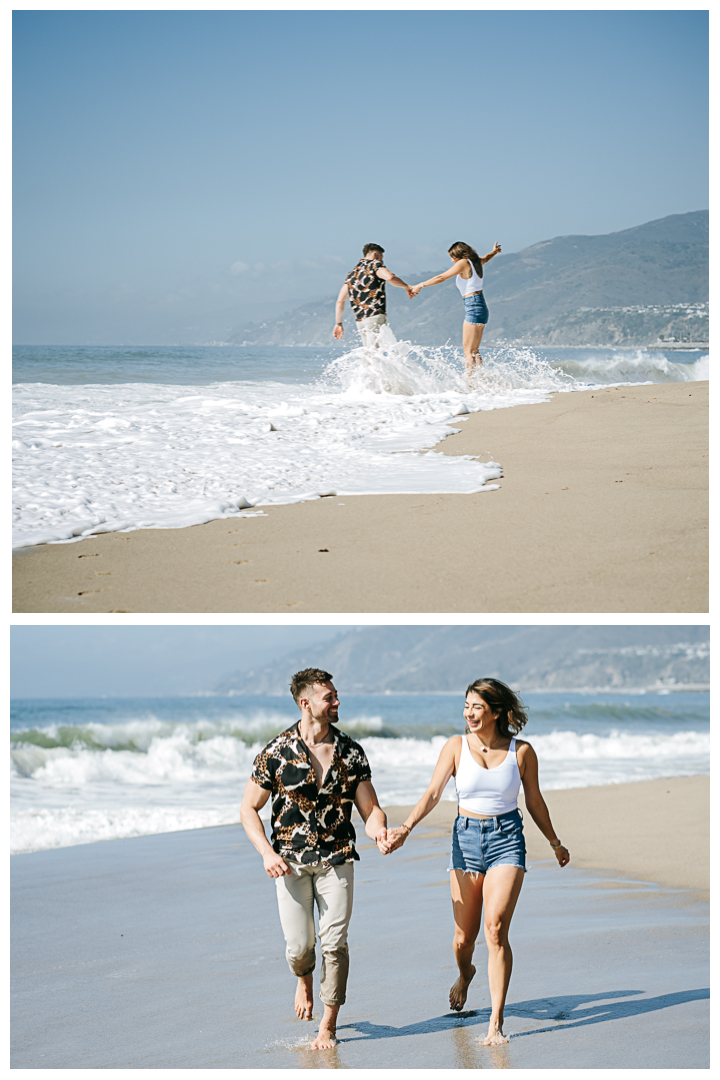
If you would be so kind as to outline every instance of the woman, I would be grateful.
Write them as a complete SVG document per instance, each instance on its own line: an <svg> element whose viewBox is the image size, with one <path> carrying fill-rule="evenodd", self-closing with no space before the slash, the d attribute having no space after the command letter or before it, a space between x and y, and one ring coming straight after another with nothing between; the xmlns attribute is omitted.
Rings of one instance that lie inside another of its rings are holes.
<svg viewBox="0 0 720 1080"><path fill-rule="evenodd" d="M463 323L463 346L468 376L473 373L476 367L482 364L482 359L479 355L479 349L483 334L489 315L483 292L483 265L501 252L501 247L497 241L493 250L486 256L480 257L475 250L466 243L457 242L448 250L454 265L445 272L412 287L411 296L417 296L420 290L443 282L455 275L465 306L465 319Z"/></svg>
<svg viewBox="0 0 720 1080"><path fill-rule="evenodd" d="M569 863L570 855L555 834L545 802L539 790L537 757L530 743L514 738L527 722L524 706L515 693L499 680L479 679L468 687L464 711L467 734L450 738L441 753L429 787L402 825L388 832L388 851L402 845L414 826L436 806L450 777L454 775L458 798L458 815L454 823L450 872L455 931L453 948L460 975L450 990L450 1008L462 1011L476 970L471 961L484 907L484 929L488 952L488 977L492 1008L488 1033L482 1045L494 1045L509 1041L503 1034L503 1013L512 967L512 954L508 941L509 926L523 882L525 870L525 843L517 798L522 783L528 812L549 842L561 867Z"/></svg>

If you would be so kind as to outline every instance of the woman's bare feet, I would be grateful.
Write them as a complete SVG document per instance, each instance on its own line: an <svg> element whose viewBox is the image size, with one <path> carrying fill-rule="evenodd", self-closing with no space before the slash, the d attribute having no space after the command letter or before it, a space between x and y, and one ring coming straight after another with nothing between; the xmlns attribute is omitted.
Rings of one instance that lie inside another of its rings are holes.
<svg viewBox="0 0 720 1080"><path fill-rule="evenodd" d="M503 1045L509 1043L509 1037L504 1035L503 1034L501 1025L499 1026L491 1021L487 1036L482 1042L482 1046L490 1046Z"/></svg>
<svg viewBox="0 0 720 1080"><path fill-rule="evenodd" d="M312 1020L313 1002L313 978L311 974L298 978L298 983L295 998L295 1011L299 1019Z"/></svg>
<svg viewBox="0 0 720 1080"><path fill-rule="evenodd" d="M461 1011L464 1007L467 999L469 986L476 972L475 965L469 965L470 974L468 979L461 974L451 988L449 995L450 1007L456 1011Z"/></svg>

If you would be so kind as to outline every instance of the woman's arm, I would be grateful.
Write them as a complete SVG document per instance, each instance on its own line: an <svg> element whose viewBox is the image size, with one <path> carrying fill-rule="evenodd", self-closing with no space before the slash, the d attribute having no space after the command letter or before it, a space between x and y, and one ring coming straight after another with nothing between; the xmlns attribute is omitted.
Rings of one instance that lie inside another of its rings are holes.
<svg viewBox="0 0 720 1080"><path fill-rule="evenodd" d="M485 256L481 257L481 262L483 265L489 261L498 254L501 253L501 248L500 244L496 241L493 249L490 253Z"/></svg>
<svg viewBox="0 0 720 1080"><path fill-rule="evenodd" d="M533 748L530 744L523 742L517 748L518 765L524 790L526 808L538 827L550 844L561 867L565 866L570 861L570 853L560 842L552 825L548 809L539 789L538 770L538 762L536 754Z"/></svg>
<svg viewBox="0 0 720 1080"><path fill-rule="evenodd" d="M430 783L425 792L402 825L388 831L388 839L392 844L391 851L402 845L412 829L420 821L437 805L450 778L456 772L456 757L460 742L460 736L453 736L446 744L441 752Z"/></svg>
<svg viewBox="0 0 720 1080"><path fill-rule="evenodd" d="M412 286L413 295L417 295L420 290L425 287L429 287L443 282L458 274L469 265L466 259L460 259L458 262L454 263L447 271L428 280Z"/></svg>

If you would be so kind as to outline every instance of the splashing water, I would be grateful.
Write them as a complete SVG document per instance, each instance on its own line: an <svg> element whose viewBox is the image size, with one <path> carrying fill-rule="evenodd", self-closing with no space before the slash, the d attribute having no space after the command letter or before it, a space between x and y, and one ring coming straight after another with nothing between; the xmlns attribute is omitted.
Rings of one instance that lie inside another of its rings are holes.
<svg viewBox="0 0 720 1080"><path fill-rule="evenodd" d="M334 360L327 368L322 381L329 386L337 386L346 398L356 398L384 394L404 396L457 394L473 398L467 403L469 412L484 406L474 399L478 395L485 401L489 396L502 395L503 404L508 404L507 395L518 390L538 391L542 394L582 388L580 383L568 373L559 370L530 347L502 346L486 350L483 363L468 379L462 351L452 346L431 347L414 345L408 341L397 341L389 326L381 326L377 348L358 347Z"/></svg>

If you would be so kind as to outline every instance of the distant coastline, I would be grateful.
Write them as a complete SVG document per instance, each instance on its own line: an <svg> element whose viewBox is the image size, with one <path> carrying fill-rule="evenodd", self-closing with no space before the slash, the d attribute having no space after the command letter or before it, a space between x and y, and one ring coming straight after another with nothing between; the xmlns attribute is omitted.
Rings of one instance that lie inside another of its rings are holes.
<svg viewBox="0 0 720 1080"><path fill-rule="evenodd" d="M491 318L483 339L486 345L512 344L545 347L644 348L676 350L709 347L708 280L708 211L699 211L667 217L616 233L592 236L559 236L501 256L489 266L485 290ZM422 346L460 345L461 327L455 290L440 288L424 291L412 301L400 289L388 290L388 319L396 336ZM308 302L275 317L239 324L228 336L229 344L264 345L329 345L334 317L334 296ZM408 283L415 284L441 268L428 266L421 275L402 270Z"/></svg>

